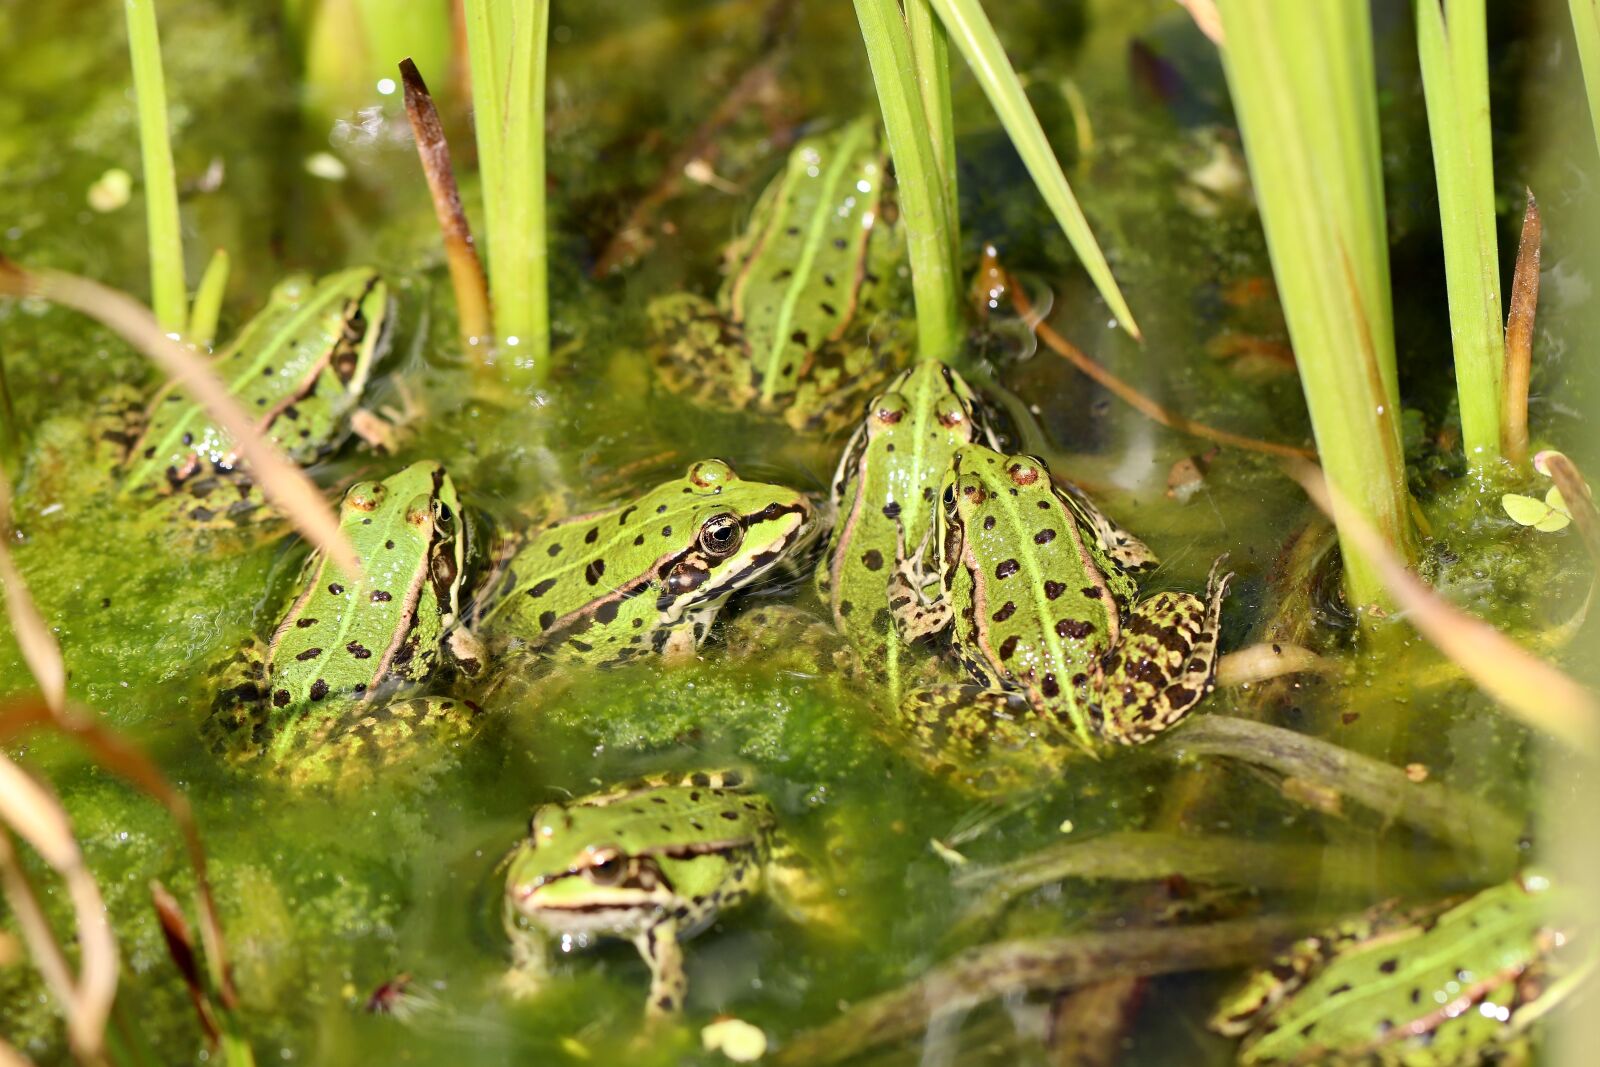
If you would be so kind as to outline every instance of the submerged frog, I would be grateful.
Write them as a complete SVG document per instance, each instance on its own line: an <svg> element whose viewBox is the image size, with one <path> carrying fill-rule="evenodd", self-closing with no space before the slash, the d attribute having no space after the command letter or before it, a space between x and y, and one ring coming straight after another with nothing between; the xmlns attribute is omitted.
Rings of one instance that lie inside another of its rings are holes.
<svg viewBox="0 0 1600 1067"><path fill-rule="evenodd" d="M803 547L812 531L812 508L802 493L782 486L743 480L723 460L709 459L693 463L682 478L663 483L633 499L599 511L556 522L528 535L507 563L496 602L478 627L498 652L524 653L566 664L604 668L652 653L679 660L694 654L729 595L761 579Z"/></svg>
<svg viewBox="0 0 1600 1067"><path fill-rule="evenodd" d="M362 576L353 578L320 553L308 560L298 594L264 647L253 641L222 666L219 700L204 730L214 749L235 765L261 761L298 785L347 778L356 770L382 767L411 754L421 733L443 740L464 737L475 728L477 707L457 699L419 698L392 703L398 689L426 681L447 650L463 673L476 674L484 659L474 639L458 626L469 568L466 527L453 481L438 463L419 462L382 481L359 482L348 491L340 509L340 525L361 560Z"/></svg>
<svg viewBox="0 0 1600 1067"><path fill-rule="evenodd" d="M1385 904L1319 935L1303 939L1266 968L1254 973L1220 1004L1210 1026L1222 1034L1245 1037L1238 1057L1241 1064L1416 1065L1420 1067L1460 1067L1499 1060L1524 1039L1530 1026L1575 987L1595 960L1568 960L1572 916L1560 912L1571 904L1543 875L1525 874L1472 896L1411 908Z"/></svg>
<svg viewBox="0 0 1600 1067"><path fill-rule="evenodd" d="M266 305L212 361L211 366L233 397L256 421L256 426L297 464L308 465L330 452L345 433L385 341L389 310L388 289L374 270L355 267L312 283L300 276L275 287ZM186 524L197 527L243 525L271 514L228 435L187 395L169 383L147 403L133 387L118 387L103 397L87 427L77 424L78 447L71 447L57 427L47 435L46 453L34 467L32 494L63 498L92 492L113 481L123 494L155 499L159 515L174 514Z"/></svg>
<svg viewBox="0 0 1600 1067"><path fill-rule="evenodd" d="M653 1019L680 1011L687 988L681 943L710 925L719 913L766 889L798 914L818 906L807 865L778 832L773 808L767 800L746 790L740 773L695 773L676 781L656 779L536 810L528 837L509 854L503 901L506 930L512 941L518 980L535 984L545 976L549 938L559 938L563 945L584 945L600 935L631 940L651 971L646 1015Z"/></svg>
<svg viewBox="0 0 1600 1067"><path fill-rule="evenodd" d="M949 630L956 657L976 684L935 686L911 692L901 705L908 727L922 740L953 756L979 756L993 749L1029 751L1062 744L1093 756L1109 746L1146 743L1184 717L1213 688L1221 604L1231 575L1211 575L1205 599L1170 591L1139 600L1136 573L1155 563L1147 547L1087 506L1081 495L1055 487L1043 461L1029 456L1009 457L979 444L959 448L943 481L934 545L939 573L934 595L917 555L896 567L891 605L906 640Z"/></svg>
<svg viewBox="0 0 1600 1067"><path fill-rule="evenodd" d="M655 299L649 308L657 367L666 387L713 406L779 413L795 429L825 432L849 424L864 402L904 358L893 321L878 321L875 303L882 282L892 276L900 252L898 232L880 218L886 164L872 122L861 120L796 144L784 169L763 192L743 235L726 250L730 272L714 303L694 294L680 293Z"/></svg>
<svg viewBox="0 0 1600 1067"><path fill-rule="evenodd" d="M938 361L924 361L896 376L870 404L846 447L831 485L836 518L823 562L816 571L816 585L839 631L847 636L865 665L888 681L893 700L899 697L903 649L889 605L889 583L904 544L923 544L934 525L938 488L959 446L975 442L997 444L973 390L957 372Z"/></svg>

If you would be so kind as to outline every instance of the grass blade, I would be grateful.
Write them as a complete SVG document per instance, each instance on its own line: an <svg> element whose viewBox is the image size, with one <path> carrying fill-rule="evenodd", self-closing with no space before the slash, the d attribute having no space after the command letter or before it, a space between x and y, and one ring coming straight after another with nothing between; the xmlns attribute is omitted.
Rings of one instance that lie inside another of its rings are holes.
<svg viewBox="0 0 1600 1067"><path fill-rule="evenodd" d="M167 122L167 107L154 0L124 0L139 124L150 259L152 307L164 332L181 335L186 329L187 296L175 176Z"/></svg>
<svg viewBox="0 0 1600 1067"><path fill-rule="evenodd" d="M1000 42L978 0L929 0L983 89L1038 188L1089 275L1121 325L1136 339L1143 338L1101 250Z"/></svg>
<svg viewBox="0 0 1600 1067"><path fill-rule="evenodd" d="M947 32L927 0L904 0L904 13L909 36L912 59L929 129L935 171L940 182L948 220L949 260L955 270L960 270L960 231L953 113L950 82L949 40Z"/></svg>
<svg viewBox="0 0 1600 1067"><path fill-rule="evenodd" d="M1527 194L1526 205L1506 322L1502 424L1506 457L1519 466L1526 460L1528 445L1528 398L1531 374L1531 352L1540 281L1540 247L1542 227L1538 206L1530 189Z"/></svg>
<svg viewBox="0 0 1600 1067"><path fill-rule="evenodd" d="M164 333L149 311L125 294L82 277L54 270L27 271L0 257L0 295L38 296L90 316L114 331L185 389L232 437L261 488L315 548L325 552L350 574L361 573L359 561L339 527L336 517L310 479L261 434L202 358Z"/></svg>
<svg viewBox="0 0 1600 1067"><path fill-rule="evenodd" d="M1569 0L1569 7L1597 148L1600 148L1600 0Z"/></svg>
<svg viewBox="0 0 1600 1067"><path fill-rule="evenodd" d="M1501 325L1501 299L1494 208L1483 0L1447 0L1449 23L1437 0L1418 0L1416 7L1418 46L1438 190L1463 442L1469 461L1476 467L1499 459L1501 446L1502 374L1505 348Z"/></svg>
<svg viewBox="0 0 1600 1067"><path fill-rule="evenodd" d="M855 0L855 9L868 56L896 174L901 214L906 233L916 308L919 359L948 359L962 340L959 322L959 281L951 232L954 224L939 167L913 57L911 39L898 0Z"/></svg>

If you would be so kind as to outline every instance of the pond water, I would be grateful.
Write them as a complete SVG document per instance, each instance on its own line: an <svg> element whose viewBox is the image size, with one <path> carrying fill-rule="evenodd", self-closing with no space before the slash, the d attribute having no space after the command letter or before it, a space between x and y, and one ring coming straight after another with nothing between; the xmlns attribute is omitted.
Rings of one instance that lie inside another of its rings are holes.
<svg viewBox="0 0 1600 1067"><path fill-rule="evenodd" d="M11 436L21 448L15 560L66 654L72 697L146 749L190 798L204 835L242 1005L236 1018L260 1063L721 1062L700 1048L699 1027L725 1013L761 1027L775 1047L981 941L1259 915L1327 918L1396 894L1437 898L1509 876L1528 842L1439 836L1339 797L1340 783L1274 776L1231 761L1175 762L1172 746L1072 763L1031 787L978 798L915 760L874 691L798 651L742 656L715 632L693 663L542 676L487 703L488 725L453 765L424 781L402 774L348 791L295 790L223 767L199 741L214 696L205 669L280 619L307 550L294 536L178 542L83 470L49 466L109 387L158 381L125 345L65 311L7 301L0 308ZM779 421L701 409L653 380L645 305L656 294L716 288L720 254L799 129L833 126L873 109L872 87L849 6L756 3L559 5L552 22L549 163L552 318L569 362L538 395L511 399L487 386L460 344L431 210L397 96L373 94L361 111L303 95L295 47L278 4L180 0L160 7L190 279L216 246L233 256L223 335L247 320L282 275L372 264L394 292L393 340L368 392L368 406L407 416L393 455L352 440L311 472L328 494L426 458L444 463L469 506L501 524L611 504L716 455L753 477L824 495L846 437L794 434ZM964 264L991 239L1061 334L1162 403L1202 422L1272 441L1308 446L1309 427L1215 52L1171 3L989 5L1147 336L1141 347L1116 328L965 71L955 83ZM1151 423L1005 321L962 357L970 378L1038 421L1015 430L1017 449L1040 453L1162 557L1145 589L1198 591L1218 555L1237 573L1222 619L1223 650L1279 639L1337 658L1339 671L1218 690L1200 708L1305 731L1453 789L1518 828L1533 827L1535 745L1408 631L1393 629L1370 656L1355 654L1320 522L1271 457L1210 445ZM688 946L688 1025L633 1045L649 977L633 948L617 940L557 958L548 989L530 1001L506 995L501 862L537 807L647 774L729 768L751 771L794 842L824 859L842 919L834 930L801 925L763 898L726 913ZM107 214L86 206L86 190L109 166L140 170L122 27L113 4L83 2L0 6L0 253L146 293L141 196ZM1419 88L1404 25L1382 16L1378 35L1404 387L1415 444L1414 486L1439 535L1429 555L1432 578L1459 601L1523 635L1547 631L1576 612L1587 587L1577 538L1545 539L1483 509L1438 441L1452 423L1447 322ZM193 898L180 838L159 806L43 735L9 750L54 786L104 892L123 955L119 1021L141 1033L155 1063L200 1057L200 1033L148 902L151 878ZM1284 847L1293 877L1211 886L1192 879L1052 880L977 928L959 923L991 885L980 873L1053 845L1137 830ZM1122 1063L1227 1062L1233 1045L1203 1027L1228 972L1098 987L1112 1007L1059 1009L1078 1021L1136 1011ZM867 1054L863 1062L1066 1062L1046 1038L1054 997L1018 994ZM769 75L709 144L716 184L682 183L645 224L651 242L597 278L632 210L661 184L676 153L751 71ZM57 1012L30 968L0 967L0 1032L40 1063L67 1059ZM1559 285L1542 315L1541 429L1576 438L1584 385L1567 378ZM723 617L782 601L822 612L807 575L758 582ZM460 161L472 157L459 84L428 71ZM0 696L33 688L9 630L0 630ZM1562 261L1563 198L1580 180L1554 172L1546 264ZM1515 75L1539 41L1532 26L1507 18L1503 67ZM409 975L404 1020L363 1010L375 989ZM1169 475L1188 456L1205 468L1193 495L1169 490ZM341 162L338 181L309 171L317 152ZM482 215L463 165L468 215Z"/></svg>

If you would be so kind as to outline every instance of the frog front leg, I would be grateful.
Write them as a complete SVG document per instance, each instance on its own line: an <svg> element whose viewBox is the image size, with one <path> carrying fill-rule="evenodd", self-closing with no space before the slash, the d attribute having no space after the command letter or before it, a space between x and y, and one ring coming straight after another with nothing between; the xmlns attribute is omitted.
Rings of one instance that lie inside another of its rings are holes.
<svg viewBox="0 0 1600 1067"><path fill-rule="evenodd" d="M646 1010L647 1022L655 1022L672 1017L682 1010L687 990L687 978L684 966L684 956L678 937L678 925L673 919L663 919L648 925L634 937L633 943L651 971L651 984Z"/></svg>
<svg viewBox="0 0 1600 1067"><path fill-rule="evenodd" d="M1058 487L1068 494L1074 507L1087 522L1102 550L1124 570L1136 575L1143 574L1153 570L1159 565L1159 559L1145 543L1125 529L1100 510L1097 504L1075 484L1063 480L1056 483Z"/></svg>
<svg viewBox="0 0 1600 1067"><path fill-rule="evenodd" d="M1107 655L1091 718L1104 741L1124 745L1145 744L1181 720L1214 686L1221 608L1232 574L1217 575L1223 561L1219 559L1210 572L1205 600L1190 594L1164 592L1137 603L1131 610L1119 645Z"/></svg>
<svg viewBox="0 0 1600 1067"><path fill-rule="evenodd" d="M896 565L885 585L890 612L901 639L907 643L945 631L952 622L954 615L950 599L943 594L942 579L936 581L925 564L925 553L933 532L932 527L915 553L906 552L904 527L897 524Z"/></svg>

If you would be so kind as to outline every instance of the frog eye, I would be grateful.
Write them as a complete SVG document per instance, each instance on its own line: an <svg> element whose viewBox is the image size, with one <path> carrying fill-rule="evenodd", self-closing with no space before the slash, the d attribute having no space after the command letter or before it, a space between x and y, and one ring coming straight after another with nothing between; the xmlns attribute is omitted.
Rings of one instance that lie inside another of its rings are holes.
<svg viewBox="0 0 1600 1067"><path fill-rule="evenodd" d="M743 527L735 516L728 514L720 514L710 518L702 525L698 540L701 549L715 559L722 559L736 551L743 539Z"/></svg>
<svg viewBox="0 0 1600 1067"><path fill-rule="evenodd" d="M626 871L625 861L616 849L607 847L593 850L592 861L582 869L585 877L591 883L602 886L614 886L620 882Z"/></svg>
<svg viewBox="0 0 1600 1067"><path fill-rule="evenodd" d="M448 504L440 500L434 502L434 511L435 523L438 528L449 531L453 526L455 516L453 510Z"/></svg>
<svg viewBox="0 0 1600 1067"><path fill-rule="evenodd" d="M955 504L955 486L953 481L946 483L943 494L943 502L947 510L953 509Z"/></svg>

